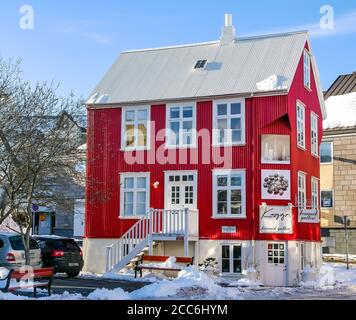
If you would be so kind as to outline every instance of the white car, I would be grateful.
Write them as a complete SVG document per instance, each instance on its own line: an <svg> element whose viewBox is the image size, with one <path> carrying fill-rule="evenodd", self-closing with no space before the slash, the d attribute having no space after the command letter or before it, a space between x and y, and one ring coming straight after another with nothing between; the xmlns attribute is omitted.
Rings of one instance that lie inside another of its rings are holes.
<svg viewBox="0 0 356 320"><path fill-rule="evenodd" d="M24 246L22 238L19 234L13 233L0 232L0 267L17 270L24 266L25 266L25 255ZM35 240L31 238L30 241L30 267L36 269L42 267L41 251L39 245Z"/></svg>

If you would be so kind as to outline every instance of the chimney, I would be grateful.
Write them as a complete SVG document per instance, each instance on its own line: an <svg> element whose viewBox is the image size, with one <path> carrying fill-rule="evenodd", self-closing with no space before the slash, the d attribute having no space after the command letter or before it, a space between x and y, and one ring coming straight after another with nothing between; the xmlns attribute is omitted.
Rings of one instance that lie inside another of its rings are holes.
<svg viewBox="0 0 356 320"><path fill-rule="evenodd" d="M225 14L225 25L222 31L220 42L221 45L228 45L234 43L234 42L236 38L236 30L233 25L233 19L232 14Z"/></svg>

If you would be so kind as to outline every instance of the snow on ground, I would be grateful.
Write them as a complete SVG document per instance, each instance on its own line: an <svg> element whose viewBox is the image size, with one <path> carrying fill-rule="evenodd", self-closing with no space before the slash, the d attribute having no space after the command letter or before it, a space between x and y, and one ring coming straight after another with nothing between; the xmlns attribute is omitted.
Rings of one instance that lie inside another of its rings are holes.
<svg viewBox="0 0 356 320"><path fill-rule="evenodd" d="M260 82L256 83L257 87L259 91L266 91L281 90L286 88L286 86L283 86L283 79L282 77L275 74L274 74Z"/></svg>
<svg viewBox="0 0 356 320"><path fill-rule="evenodd" d="M154 282L148 284L144 287L129 293L119 288L113 290L103 289L97 289L86 297L79 294L72 294L66 293L49 297L40 298L40 300L139 300L158 300L173 299L184 300L188 298L191 300L197 299L206 300L239 300L243 299L248 300L260 299L264 300L273 299L304 299L341 298L356 299L356 266L352 266L350 270L346 270L345 264L332 264L328 263L323 265L321 272L321 276L309 283L302 284L302 286L290 288L275 288L261 287L257 286L255 282L250 283L248 280L233 281L224 280L224 285L221 285L222 279L217 277L213 278L193 267L189 267L180 272L177 278L173 279L163 279L155 278ZM27 300L32 298L23 297L10 294L0 293L0 300ZM118 275L121 281L123 279L122 275ZM127 276L126 279L133 278L132 276ZM312 269L308 271L312 274Z"/></svg>
<svg viewBox="0 0 356 320"><path fill-rule="evenodd" d="M324 129L330 129L348 127L352 127L356 126L356 92L354 92L349 94L336 96L332 96L326 100L325 105L326 103L327 119L323 123Z"/></svg>

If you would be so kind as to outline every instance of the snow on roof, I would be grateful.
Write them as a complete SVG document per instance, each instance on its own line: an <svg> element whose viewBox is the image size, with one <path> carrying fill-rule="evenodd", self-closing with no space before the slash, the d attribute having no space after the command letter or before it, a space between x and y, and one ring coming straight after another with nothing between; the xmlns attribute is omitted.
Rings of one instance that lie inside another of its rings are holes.
<svg viewBox="0 0 356 320"><path fill-rule="evenodd" d="M356 127L356 92L354 92L349 94L336 96L332 96L326 100L327 119L323 123L323 129L332 129L352 127Z"/></svg>
<svg viewBox="0 0 356 320"><path fill-rule="evenodd" d="M256 84L259 91L264 91L283 90L287 88L281 84L284 82L283 77L274 74L260 82Z"/></svg>
<svg viewBox="0 0 356 320"><path fill-rule="evenodd" d="M84 144L78 147L79 152L80 151L86 151L87 149L87 144Z"/></svg>
<svg viewBox="0 0 356 320"><path fill-rule="evenodd" d="M239 38L232 44L223 46L216 42L143 50L123 52L108 72L90 95L89 104L101 104L96 101L97 97L105 96L105 104L143 103L157 101L165 101L227 95L256 93L260 91L257 84L273 75L279 75L279 84L276 89L272 88L272 91L282 89L289 90L304 48L309 39L307 31L245 38ZM203 59L208 61L204 70L193 70L196 62Z"/></svg>

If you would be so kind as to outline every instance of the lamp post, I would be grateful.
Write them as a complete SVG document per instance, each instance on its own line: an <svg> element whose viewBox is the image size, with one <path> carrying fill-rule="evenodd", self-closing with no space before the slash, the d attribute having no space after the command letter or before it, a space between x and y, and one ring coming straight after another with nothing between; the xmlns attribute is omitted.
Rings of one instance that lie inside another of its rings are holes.
<svg viewBox="0 0 356 320"><path fill-rule="evenodd" d="M346 251L346 256L347 270L349 270L350 269L349 264L349 247L348 242L349 244L349 239L348 226L350 222L350 217L346 216L343 217L343 218L345 229L345 233Z"/></svg>

